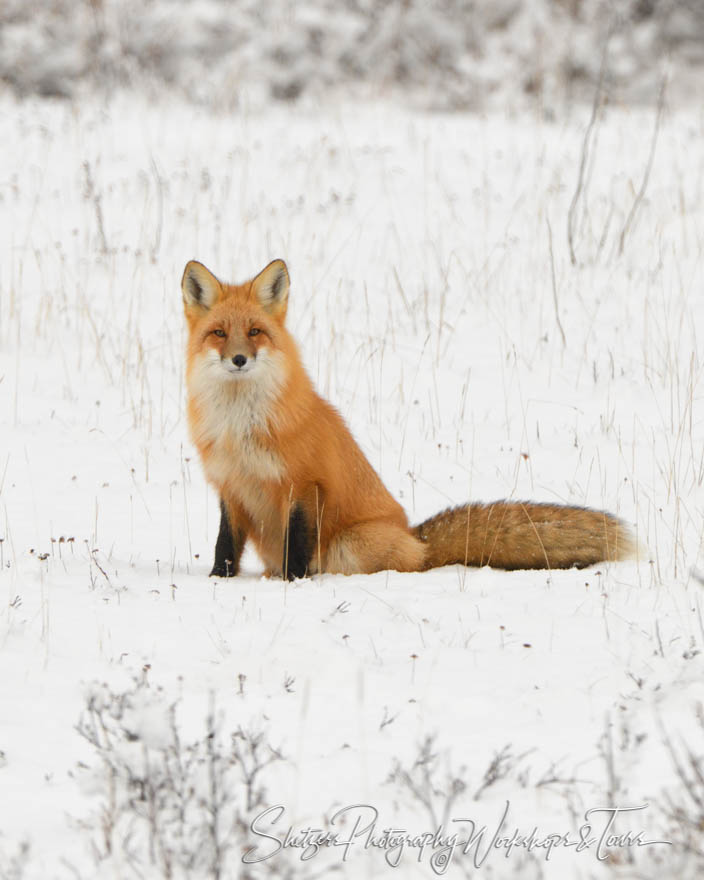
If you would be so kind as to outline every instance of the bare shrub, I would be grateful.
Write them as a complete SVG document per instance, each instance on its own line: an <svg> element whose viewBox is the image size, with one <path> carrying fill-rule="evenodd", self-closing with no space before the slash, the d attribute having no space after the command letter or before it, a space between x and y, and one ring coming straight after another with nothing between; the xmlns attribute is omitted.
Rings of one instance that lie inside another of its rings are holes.
<svg viewBox="0 0 704 880"><path fill-rule="evenodd" d="M205 722L204 735L193 741L184 741L178 721L178 702L169 701L162 691L149 686L145 676L126 691L117 694L105 685L91 685L86 696L86 708L77 726L78 733L95 749L97 764L81 770L82 783L98 793L99 807L81 826L88 833L95 866L112 866L124 877L166 878L172 880L195 877L220 878L239 876L246 879L240 857L248 845L249 825L253 812L265 806L267 767L284 759L262 730L237 729L225 734L213 700ZM293 872L281 858L266 865L269 876L293 877Z"/></svg>

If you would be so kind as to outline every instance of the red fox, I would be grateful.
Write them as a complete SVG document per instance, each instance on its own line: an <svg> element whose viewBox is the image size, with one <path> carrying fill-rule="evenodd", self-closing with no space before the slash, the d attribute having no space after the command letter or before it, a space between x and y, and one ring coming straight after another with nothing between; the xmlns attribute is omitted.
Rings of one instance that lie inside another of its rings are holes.
<svg viewBox="0 0 704 880"><path fill-rule="evenodd" d="M211 576L236 576L246 540L252 540L270 575L293 579L320 572L351 574L393 569L406 573L457 563L507 569L583 567L603 560L622 560L634 550L631 535L622 522L608 513L579 507L509 501L453 507L413 527L362 452L338 412L316 392L304 368L295 342L285 326L290 276L283 260L274 260L252 280L240 285L222 284L201 262L188 262L181 282L188 332L186 380L190 432L202 460L207 479L220 495L221 519Z"/></svg>

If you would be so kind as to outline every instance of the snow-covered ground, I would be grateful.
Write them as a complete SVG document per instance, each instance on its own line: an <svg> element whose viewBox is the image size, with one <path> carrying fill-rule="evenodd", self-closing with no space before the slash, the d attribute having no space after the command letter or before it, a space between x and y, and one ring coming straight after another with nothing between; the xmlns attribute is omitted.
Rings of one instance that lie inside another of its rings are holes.
<svg viewBox="0 0 704 880"><path fill-rule="evenodd" d="M594 130L572 221L576 266L567 245L568 212L576 191L588 106L567 125L518 118L423 115L386 105L210 114L187 105L152 106L133 99L105 107L3 102L0 125L4 159L0 184L0 879L312 876L336 867L346 878L390 876L431 877L444 871L440 847L384 849L383 829L467 834L466 818L488 827L481 847L451 857L447 874L480 877L700 877L704 757L704 627L698 562L704 520L701 358L704 174L701 114L673 113L663 119L644 198L638 198L652 143L653 112L609 111ZM277 256L286 259L292 280L289 320L317 386L345 415L362 447L414 521L465 499L528 498L604 507L631 523L641 545L639 560L578 571L518 572L449 568L417 575L323 576L290 584L266 580L253 554L236 581L208 580L219 516L185 427L180 276L187 259L198 258L223 278L242 281ZM286 810L267 834L316 827L350 836L378 810L375 847L365 835L304 861L300 847L245 868L243 846L273 854L279 843L246 830L255 817L276 804ZM614 822L621 845L545 847L549 834L599 839L607 819L585 810L646 805ZM531 835L544 846L485 849L509 803L501 836Z"/></svg>

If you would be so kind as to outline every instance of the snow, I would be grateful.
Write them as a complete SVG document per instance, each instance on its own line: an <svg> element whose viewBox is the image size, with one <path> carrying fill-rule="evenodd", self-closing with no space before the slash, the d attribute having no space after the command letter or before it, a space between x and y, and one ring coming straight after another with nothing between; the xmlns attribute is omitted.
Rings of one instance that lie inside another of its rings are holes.
<svg viewBox="0 0 704 880"><path fill-rule="evenodd" d="M454 779L459 784L448 817L471 817L493 829L510 801L507 829L576 835L590 807L651 805L639 815L617 818L617 828L673 840L673 846L624 847L607 867L590 850L491 854L480 870L488 877L625 877L630 857L644 876L695 877L702 864L684 850L682 825L668 815L668 800L697 816L671 754L702 753L702 624L699 574L704 470L699 346L702 207L701 116L686 110L665 115L646 192L619 257L618 242L647 166L654 112L610 108L599 122L575 229L577 265L571 265L565 233L589 108L558 124L524 111L516 117L427 114L382 104L263 108L216 114L181 103L151 104L133 97L103 105L4 100L0 128L6 159L0 182L2 249L0 264L0 752L0 877L166 877L159 840L181 853L174 877L215 877L206 806L213 766L229 792L220 823L236 830L221 857L224 876L238 876L246 823L267 806L285 806L276 828L329 827L335 811L359 803L379 810L379 826L435 832L428 811L401 780L433 735L432 804L441 817ZM179 281L185 262L196 257L222 277L242 281L277 256L286 259L292 279L289 321L317 387L342 411L366 453L415 522L451 503L509 497L592 505L617 513L633 526L642 548L637 560L578 571L518 572L449 568L416 575L324 576L288 584L263 578L261 563L248 551L239 579L208 580L219 514L187 434L184 416L183 325ZM350 877L389 876L383 851L356 846L345 863L338 848L301 863L298 851L251 869L299 870L301 877L335 865ZM258 733L283 757L261 770L262 800L248 811L231 733ZM405 851L400 876L436 876L428 857ZM97 748L84 734L97 712L105 725ZM505 748L498 779L484 788L486 769ZM468 858L455 853L447 872L461 877ZM112 851L106 852L103 819L113 815Z"/></svg>

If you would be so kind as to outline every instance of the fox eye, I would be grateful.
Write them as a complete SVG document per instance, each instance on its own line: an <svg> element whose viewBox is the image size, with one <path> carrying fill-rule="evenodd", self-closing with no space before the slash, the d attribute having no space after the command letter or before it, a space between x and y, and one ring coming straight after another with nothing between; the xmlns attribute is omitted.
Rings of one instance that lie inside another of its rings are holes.
<svg viewBox="0 0 704 880"><path fill-rule="evenodd" d="M249 336L252 337L257 335L261 332L259 328L254 327L249 330Z"/></svg>
<svg viewBox="0 0 704 880"><path fill-rule="evenodd" d="M226 336L226 332L219 328L212 330L212 333L218 337L223 338L227 337Z"/></svg>

